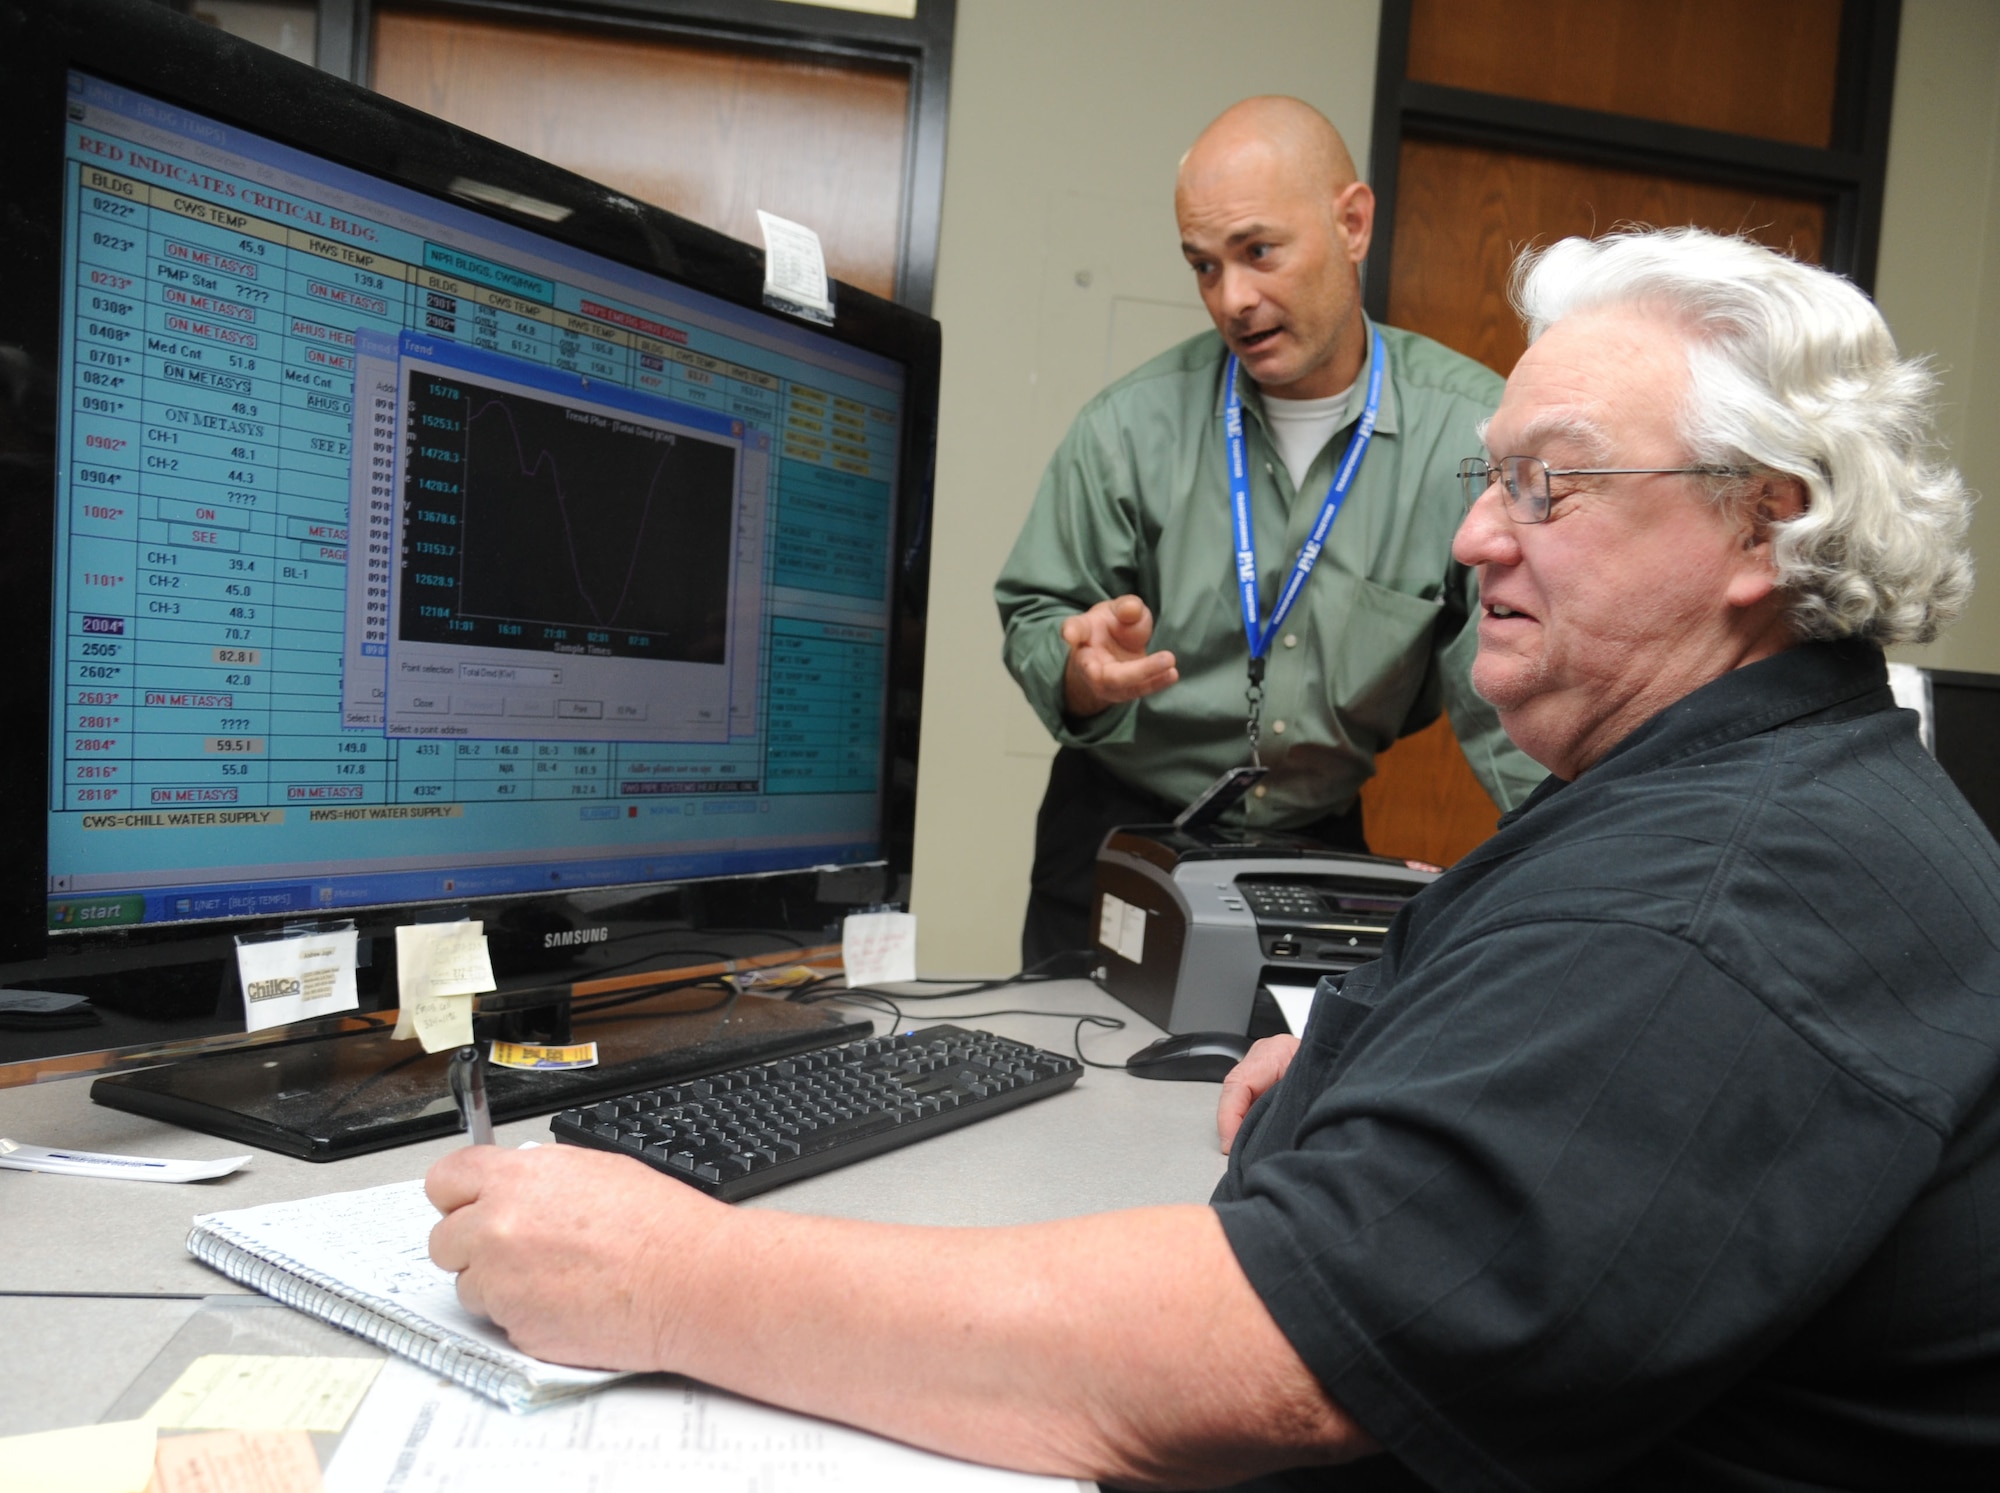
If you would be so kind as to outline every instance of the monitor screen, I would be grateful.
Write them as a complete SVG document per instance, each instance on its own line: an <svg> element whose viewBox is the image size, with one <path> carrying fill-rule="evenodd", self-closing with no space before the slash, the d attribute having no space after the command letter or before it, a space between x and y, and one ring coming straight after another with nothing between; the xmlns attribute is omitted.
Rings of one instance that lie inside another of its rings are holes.
<svg viewBox="0 0 2000 1493"><path fill-rule="evenodd" d="M67 76L48 798L48 919L52 931L308 913L863 862L881 855L882 752L905 368L888 358L343 165L79 69Z"/></svg>
<svg viewBox="0 0 2000 1493"><path fill-rule="evenodd" d="M846 285L829 285L830 318L766 299L761 251L141 0L2 0L0 211L0 628L4 633L0 894L0 1083L21 1081L22 1064L90 1057L108 1066L244 1033L235 940L354 920L364 1014L397 1005L392 935L411 920L481 919L505 1000L759 957L836 940L842 913L909 895L940 330L931 319ZM7 986L87 996L94 1025L71 1031L4 997Z"/></svg>

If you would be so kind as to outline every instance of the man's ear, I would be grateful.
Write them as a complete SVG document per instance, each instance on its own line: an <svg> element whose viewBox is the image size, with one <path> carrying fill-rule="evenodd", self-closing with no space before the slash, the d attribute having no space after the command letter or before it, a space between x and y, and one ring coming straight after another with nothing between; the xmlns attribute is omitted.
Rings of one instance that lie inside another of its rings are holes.
<svg viewBox="0 0 2000 1493"><path fill-rule="evenodd" d="M1756 605L1777 588L1777 574L1773 550L1776 528L1803 515L1810 506L1806 489L1797 478L1780 474L1769 474L1761 478L1759 487L1739 500L1742 525L1740 543L1747 563L1729 589L1729 601L1739 607Z"/></svg>
<svg viewBox="0 0 2000 1493"><path fill-rule="evenodd" d="M1372 239L1376 202L1372 189L1367 183L1355 180L1335 195L1333 202L1333 218L1346 242L1346 259L1357 265L1365 261Z"/></svg>

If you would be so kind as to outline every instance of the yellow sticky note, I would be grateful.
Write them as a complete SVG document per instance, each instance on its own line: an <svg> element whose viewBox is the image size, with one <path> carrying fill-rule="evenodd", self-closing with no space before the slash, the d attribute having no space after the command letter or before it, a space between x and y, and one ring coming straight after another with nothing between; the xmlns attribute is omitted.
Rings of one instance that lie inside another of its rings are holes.
<svg viewBox="0 0 2000 1493"><path fill-rule="evenodd" d="M469 920L452 923L404 925L397 928L397 955L400 1007L395 1039L417 1038L428 1053L469 1044L472 1040L472 995L495 988L482 922Z"/></svg>
<svg viewBox="0 0 2000 1493"><path fill-rule="evenodd" d="M379 1372L381 1360L368 1358L214 1354L197 1357L146 1414L159 1427L246 1430L290 1430L336 1432L342 1430Z"/></svg>
<svg viewBox="0 0 2000 1493"><path fill-rule="evenodd" d="M470 1045L473 1041L473 998L470 994L430 997L417 1001L413 1007L406 1004L403 1009L408 1013L415 1035L426 1052L433 1053Z"/></svg>
<svg viewBox="0 0 2000 1493"><path fill-rule="evenodd" d="M9 1493L144 1493L153 1474L156 1431L150 1421L138 1420L76 1427L62 1430L0 1438L0 1464Z"/></svg>
<svg viewBox="0 0 2000 1493"><path fill-rule="evenodd" d="M309 1436L304 1431L222 1432L159 1438L152 1493L323 1493L321 1470Z"/></svg>

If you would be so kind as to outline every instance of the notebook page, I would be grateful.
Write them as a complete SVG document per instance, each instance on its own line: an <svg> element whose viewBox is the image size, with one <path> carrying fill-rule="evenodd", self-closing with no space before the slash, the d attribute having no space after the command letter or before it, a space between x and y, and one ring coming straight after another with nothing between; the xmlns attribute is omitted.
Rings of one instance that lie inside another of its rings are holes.
<svg viewBox="0 0 2000 1493"><path fill-rule="evenodd" d="M520 1353L494 1324L465 1310L456 1297L454 1277L430 1262L427 1237L440 1216L424 1195L422 1179L400 1183L201 1216L194 1222L266 1259L297 1265L437 1324L445 1332L468 1338L503 1354L538 1385L583 1385L609 1382L616 1374L549 1364Z"/></svg>

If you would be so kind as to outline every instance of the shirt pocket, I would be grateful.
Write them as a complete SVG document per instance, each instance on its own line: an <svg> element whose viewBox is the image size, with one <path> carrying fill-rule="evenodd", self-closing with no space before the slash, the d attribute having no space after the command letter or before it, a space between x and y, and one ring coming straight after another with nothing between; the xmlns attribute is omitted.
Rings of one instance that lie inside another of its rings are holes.
<svg viewBox="0 0 2000 1493"><path fill-rule="evenodd" d="M1323 587L1312 606L1319 692L1341 719L1341 734L1366 750L1379 751L1397 739L1430 667L1433 636L1441 610L1436 601L1395 590L1356 575L1336 571L1313 577L1307 593Z"/></svg>
<svg viewBox="0 0 2000 1493"><path fill-rule="evenodd" d="M1379 963L1372 961L1337 977L1324 977L1317 991L1301 1042L1311 1066L1329 1078L1338 1071L1357 1030L1376 1009L1379 999Z"/></svg>

